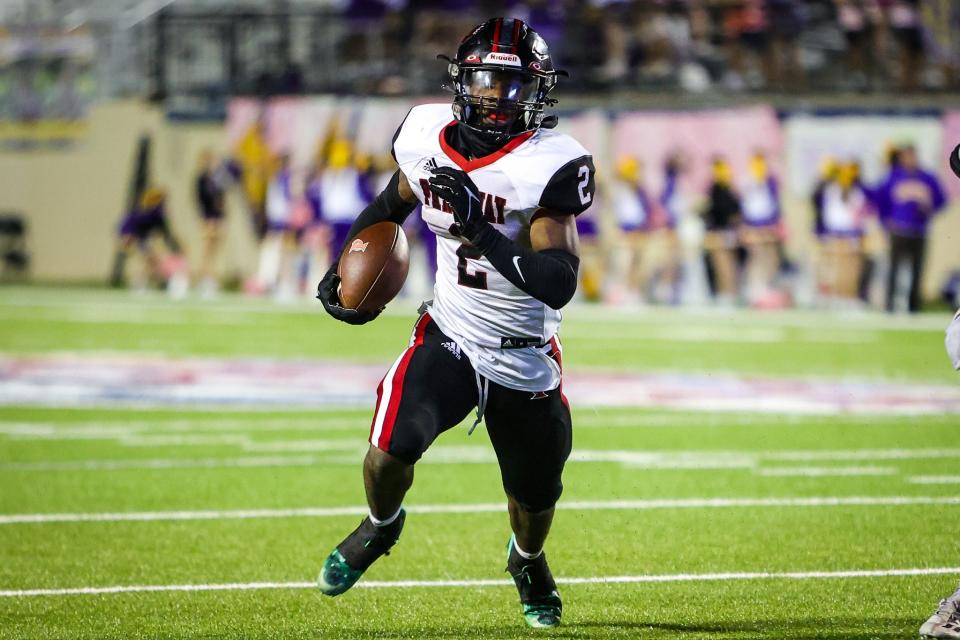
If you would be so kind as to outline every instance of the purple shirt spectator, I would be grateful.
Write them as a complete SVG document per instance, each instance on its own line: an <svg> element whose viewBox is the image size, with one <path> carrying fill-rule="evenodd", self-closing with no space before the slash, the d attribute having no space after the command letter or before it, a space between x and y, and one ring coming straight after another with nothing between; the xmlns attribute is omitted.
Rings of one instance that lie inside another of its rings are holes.
<svg viewBox="0 0 960 640"><path fill-rule="evenodd" d="M875 191L876 205L884 225L891 233L912 237L922 237L926 235L928 223L946 203L944 192L938 180L934 175L919 168L897 168L892 170L886 179Z"/></svg>
<svg viewBox="0 0 960 640"><path fill-rule="evenodd" d="M141 242L146 241L151 233L162 228L166 225L164 204L160 204L153 207L143 208L139 207L131 211L122 221L118 231L120 236L131 236Z"/></svg>

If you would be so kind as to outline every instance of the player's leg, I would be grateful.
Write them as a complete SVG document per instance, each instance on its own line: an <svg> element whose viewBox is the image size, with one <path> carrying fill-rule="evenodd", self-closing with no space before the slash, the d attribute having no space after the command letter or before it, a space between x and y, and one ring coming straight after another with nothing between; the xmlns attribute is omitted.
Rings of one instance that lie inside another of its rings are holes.
<svg viewBox="0 0 960 640"><path fill-rule="evenodd" d="M478 395L474 370L455 342L443 334L427 314L417 322L410 345L391 367L378 388L378 399L370 434L370 446L364 461L363 474L370 515L330 553L318 579L321 592L333 596L342 593L351 587L368 567L395 544L403 527L405 513L401 506L405 494L412 483L414 465L439 434L460 423L476 405Z"/></svg>
<svg viewBox="0 0 960 640"><path fill-rule="evenodd" d="M922 638L953 639L960 639L960 587L951 596L941 601L937 611L921 626L919 633Z"/></svg>
<svg viewBox="0 0 960 640"><path fill-rule="evenodd" d="M562 603L543 550L553 519L555 505L562 491L561 473L572 447L572 425L568 406L560 388L541 393L522 392L491 385L486 411L486 426L499 461L504 488L507 494L512 534L508 547L507 569L513 577L519 591L524 619L531 627L552 627L559 624L562 611Z"/></svg>

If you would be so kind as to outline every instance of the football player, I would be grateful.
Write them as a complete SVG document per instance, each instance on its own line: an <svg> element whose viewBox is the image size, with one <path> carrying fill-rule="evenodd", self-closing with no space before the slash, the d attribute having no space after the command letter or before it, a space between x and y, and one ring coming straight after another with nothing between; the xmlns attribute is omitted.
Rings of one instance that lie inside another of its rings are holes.
<svg viewBox="0 0 960 640"><path fill-rule="evenodd" d="M950 597L940 601L938 609L920 628L919 633L921 638L930 639L949 639L956 640L960 639L960 586Z"/></svg>
<svg viewBox="0 0 960 640"><path fill-rule="evenodd" d="M460 423L475 408L478 422L483 418L499 463L512 532L507 549L507 567L519 590L524 619L532 627L554 627L560 623L562 604L543 549L562 488L561 473L571 449L571 415L561 384L560 310L575 294L579 261L575 216L588 208L594 196L594 167L591 155L571 137L551 131L557 120L544 109L557 102L548 96L564 72L555 68L546 42L520 19L496 18L479 25L462 41L454 59L447 59L454 104L417 105L409 112L393 138L392 152L399 168L384 191L357 218L347 240L367 226L386 219L401 224L419 202L423 219L436 236L438 259L434 300L425 304L408 346L381 380L363 472L370 515L333 550L325 562L318 580L321 591L333 597L349 589L369 566L397 542L404 524L403 498L412 483L415 463L440 434ZM337 296L336 263L318 285L318 296L329 315L351 324L370 322L379 313L344 309Z"/></svg>
<svg viewBox="0 0 960 640"><path fill-rule="evenodd" d="M937 611L921 626L919 632L922 638L943 638L960 640L960 587L951 596L941 601ZM959 309L946 331L945 345L948 355L954 368L960 371L960 311ZM951 152L950 165L956 175L960 179L960 144Z"/></svg>

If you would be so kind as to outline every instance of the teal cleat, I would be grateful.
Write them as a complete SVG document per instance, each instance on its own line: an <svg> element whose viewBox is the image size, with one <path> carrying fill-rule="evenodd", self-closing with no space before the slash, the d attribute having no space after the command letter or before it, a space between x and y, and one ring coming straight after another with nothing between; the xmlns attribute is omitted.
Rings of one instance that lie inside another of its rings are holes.
<svg viewBox="0 0 960 640"><path fill-rule="evenodd" d="M389 555L389 550L398 541L405 519L405 512L402 508L397 519L389 525L377 527L367 518L332 551L325 561L317 580L318 587L322 593L331 597L339 595L350 589L360 578L373 562L383 555Z"/></svg>
<svg viewBox="0 0 960 640"><path fill-rule="evenodd" d="M552 628L560 625L562 613L562 602L546 560L545 554L541 553L537 558L530 560L524 558L516 551L514 536L510 537L507 553L507 570L513 578L518 590L524 619L528 626L535 628Z"/></svg>
<svg viewBox="0 0 960 640"><path fill-rule="evenodd" d="M334 549L325 561L317 581L320 591L327 596L336 596L342 594L355 584L365 571L352 568L338 549Z"/></svg>

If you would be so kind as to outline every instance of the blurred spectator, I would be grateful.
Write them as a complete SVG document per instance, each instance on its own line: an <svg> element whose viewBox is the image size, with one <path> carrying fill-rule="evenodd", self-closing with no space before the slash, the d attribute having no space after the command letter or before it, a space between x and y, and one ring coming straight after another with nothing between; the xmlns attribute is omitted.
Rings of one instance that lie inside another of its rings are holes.
<svg viewBox="0 0 960 640"><path fill-rule="evenodd" d="M892 32L898 44L899 56L898 83L900 90L911 91L917 88L919 84L919 76L925 52L924 37L920 20L919 11L920 0L893 0L887 10L887 18Z"/></svg>
<svg viewBox="0 0 960 640"><path fill-rule="evenodd" d="M288 155L281 155L277 169L267 184L265 209L267 224L266 232L260 244L259 264L252 293L272 292L279 301L287 301L293 298L296 288L296 280L293 272L294 226L294 200L292 192L292 174Z"/></svg>
<svg viewBox="0 0 960 640"><path fill-rule="evenodd" d="M857 305L860 299L860 285L863 262L863 242L870 205L869 195L861 183L859 164L854 161L838 163L828 159L825 167L823 180L818 184L813 196L816 219L815 230L820 244L819 279L819 290L830 306L848 307Z"/></svg>
<svg viewBox="0 0 960 640"><path fill-rule="evenodd" d="M318 283L337 255L332 251L340 250L331 248L330 243L331 232L324 215L323 208L322 182L323 166L319 162L309 169L304 190L304 199L309 210L309 216L302 231L301 240L301 248L306 260L306 282L305 293L308 297L312 297L316 294L312 287Z"/></svg>
<svg viewBox="0 0 960 640"><path fill-rule="evenodd" d="M888 311L895 311L897 298L904 287L908 288L908 307L911 312L919 311L921 306L920 292L926 247L926 238L929 222L945 205L946 199L938 178L932 173L920 168L915 148L909 145L899 149L896 165L892 167L888 175L875 191L877 207L890 239L890 266L888 274L886 307Z"/></svg>
<svg viewBox="0 0 960 640"><path fill-rule="evenodd" d="M524 19L549 41L561 68L569 69L576 80L566 91L679 89L702 93L718 83L730 91L757 90L795 91L804 89L807 76L820 88L892 89L915 90L922 86L957 87L960 43L957 33L960 5L956 0L493 0L478 3L467 0L347 0L318 8L302 22L315 27L291 30L275 44L264 47L264 38L272 42L275 35L240 40L230 60L172 59L176 52L157 51L184 70L182 77L209 76L208 68L222 67L222 76L211 80L226 93L258 89L267 94L348 92L384 95L435 93L445 76L435 54L453 52L459 35L486 17L500 15ZM233 17L245 33L273 34L282 9ZM184 80L179 91L189 94L201 90ZM196 29L194 38L207 38L208 29ZM178 85L161 88L175 96ZM326 62L317 69L317 58Z"/></svg>
<svg viewBox="0 0 960 640"><path fill-rule="evenodd" d="M664 218L664 227L662 231L664 238L665 261L663 265L665 282L671 293L670 303L677 304L680 300L680 274L682 255L677 226L689 215L690 205L681 187L680 183L684 168L684 161L679 153L673 153L667 160L664 167L664 187L659 199Z"/></svg>
<svg viewBox="0 0 960 640"><path fill-rule="evenodd" d="M617 82L627 78L630 71L630 51L631 39L629 27L631 22L630 17L631 3L623 0L591 0L590 4L602 21L603 39L605 47L605 60L602 67L599 71L602 79L608 82Z"/></svg>
<svg viewBox="0 0 960 640"><path fill-rule="evenodd" d="M847 47L845 55L847 70L850 74L849 81L854 87L862 89L867 88L870 75L870 67L873 63L874 57L868 54L875 35L875 29L872 16L868 9L867 5L872 4L872 0L835 0L838 22L844 34Z"/></svg>
<svg viewBox="0 0 960 640"><path fill-rule="evenodd" d="M747 299L753 302L764 296L772 287L780 265L780 236L781 212L777 179L771 174L766 158L762 152L755 152L749 163L749 174L741 189L741 203L742 223L740 235L748 256L746 279L746 289Z"/></svg>
<svg viewBox="0 0 960 640"><path fill-rule="evenodd" d="M203 244L200 269L200 292L202 296L211 297L215 295L219 287L216 266L221 247L224 225L224 198L228 175L225 167L216 157L211 150L207 149L200 154L195 193L202 226L201 232Z"/></svg>
<svg viewBox="0 0 960 640"><path fill-rule="evenodd" d="M772 76L768 76L768 86L780 90L802 90L805 83L804 73L800 61L800 54L798 40L804 29L804 3L793 0L766 0L771 37Z"/></svg>
<svg viewBox="0 0 960 640"><path fill-rule="evenodd" d="M725 83L730 88L737 89L747 87L760 88L774 75L773 59L769 54L770 41L769 34L769 24L764 0L744 0L743 2L730 5L724 10L723 29L726 45L727 57L730 67ZM762 70L757 68L758 63Z"/></svg>
<svg viewBox="0 0 960 640"><path fill-rule="evenodd" d="M188 287L187 271L180 244L170 229L166 215L166 194L160 187L152 186L145 189L137 206L125 216L118 228L118 271L122 274L124 264L130 255L136 253L143 258L143 270L135 273L132 283L135 290L144 290L150 286L165 285L171 297L181 297L186 294ZM158 236L163 242L165 251L159 251L154 242Z"/></svg>
<svg viewBox="0 0 960 640"><path fill-rule="evenodd" d="M331 144L327 165L321 175L319 188L324 218L331 230L330 239L330 254L336 256L346 243L349 230L355 218L374 198L368 176L356 166L350 142L340 139Z"/></svg>
<svg viewBox="0 0 960 640"><path fill-rule="evenodd" d="M960 3L955 0L927 0L920 7L922 21L929 51L928 56L931 60L937 63L943 75L943 85L956 87L960 74L960 7Z"/></svg>
<svg viewBox="0 0 960 640"><path fill-rule="evenodd" d="M648 300L650 296L649 286L649 271L645 269L644 252L653 223L653 212L650 200L642 183L642 172L640 162L634 157L624 156L617 161L616 170L610 188L610 203L616 216L619 231L618 242L619 248L616 269L616 290L624 292L628 299Z"/></svg>
<svg viewBox="0 0 960 640"><path fill-rule="evenodd" d="M706 229L704 248L708 256L709 272L712 276L712 288L717 302L724 305L731 305L736 302L738 274L735 252L737 248L736 228L741 215L739 198L733 190L733 173L729 163L724 157L715 157L712 163L713 178L708 194L706 208L703 216Z"/></svg>
<svg viewBox="0 0 960 640"><path fill-rule="evenodd" d="M233 162L240 179L245 202L248 208L254 230L258 239L262 239L267 232L266 205L267 184L275 162L274 156L267 145L263 122L258 119L245 133L235 149Z"/></svg>

